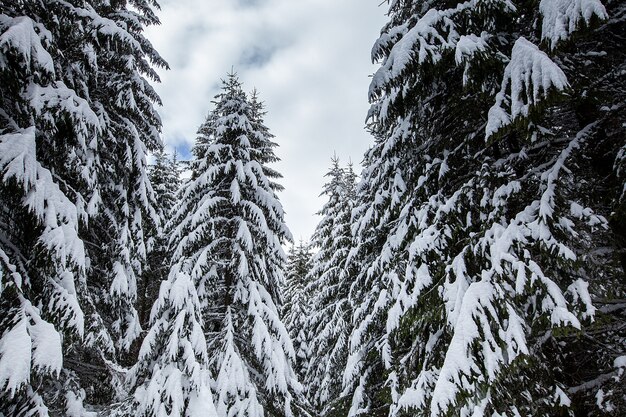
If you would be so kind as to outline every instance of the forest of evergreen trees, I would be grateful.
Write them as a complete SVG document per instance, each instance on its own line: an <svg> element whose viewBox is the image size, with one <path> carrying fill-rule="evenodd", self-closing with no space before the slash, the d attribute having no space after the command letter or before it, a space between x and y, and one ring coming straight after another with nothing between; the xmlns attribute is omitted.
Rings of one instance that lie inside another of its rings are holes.
<svg viewBox="0 0 626 417"><path fill-rule="evenodd" d="M360 168L332 157L321 191L325 204L318 210L320 221L310 241L293 242L279 198L281 174L274 169L277 142L265 123L266 109L257 91L247 92L235 73L227 74L198 131L190 162L163 151L156 69L168 67L145 36L145 27L159 23L156 0L0 0L0 417L122 417L289 417L422 416L437 417L626 416L626 1L617 0L387 0L388 19L371 51L378 68L370 83L367 128L373 139Z"/></svg>

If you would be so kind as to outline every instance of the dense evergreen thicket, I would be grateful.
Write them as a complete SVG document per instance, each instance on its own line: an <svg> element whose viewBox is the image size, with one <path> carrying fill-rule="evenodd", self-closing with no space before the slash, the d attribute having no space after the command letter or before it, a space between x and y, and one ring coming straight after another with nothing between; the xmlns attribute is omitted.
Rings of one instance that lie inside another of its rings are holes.
<svg viewBox="0 0 626 417"><path fill-rule="evenodd" d="M342 394L338 398L339 415L459 415L598 415L623 413L624 312L623 217L624 92L623 67L624 2L615 1L452 1L396 1L389 2L389 19L373 49L372 58L381 62L370 86L371 109L368 122L376 143L366 154L352 218L352 246L344 272L355 270L347 299L354 313Z"/></svg>
<svg viewBox="0 0 626 417"><path fill-rule="evenodd" d="M158 23L155 0L0 1L0 417L97 416L187 417L522 416L623 416L626 412L626 50L626 3L620 0L388 0L388 20L371 52L380 67L372 77L367 126L373 137L360 176L334 158L321 195L326 199L310 244L302 241L286 254L282 247L292 240L278 196L281 174L270 166L279 160L258 93L246 94L236 74L228 74L198 134L189 166L191 178L181 182L178 162L162 152L157 95L149 83L159 81L154 68L167 66L143 35L144 26ZM147 153L154 154L155 163L148 168Z"/></svg>

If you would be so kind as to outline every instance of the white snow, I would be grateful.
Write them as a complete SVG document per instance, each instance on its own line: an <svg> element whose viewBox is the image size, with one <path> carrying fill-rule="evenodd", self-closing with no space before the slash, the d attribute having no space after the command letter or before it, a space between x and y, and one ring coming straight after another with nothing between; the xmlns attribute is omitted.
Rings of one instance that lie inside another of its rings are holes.
<svg viewBox="0 0 626 417"><path fill-rule="evenodd" d="M12 396L25 384L30 381L32 340L28 332L28 328L25 317L14 326L0 338L0 385Z"/></svg>
<svg viewBox="0 0 626 417"><path fill-rule="evenodd" d="M28 16L22 16L11 18L4 14L0 14L0 28L3 32L0 36L0 68L7 67L9 58L5 55L10 51L14 51L21 55L26 68L30 70L42 70L54 75L54 64L51 56L41 43L41 38L35 30L35 23Z"/></svg>
<svg viewBox="0 0 626 417"><path fill-rule="evenodd" d="M542 25L541 38L548 41L551 49L555 49L559 42L568 39L573 32L575 32L582 21L586 24L590 23L591 19L595 16L600 19L607 19L608 17L605 8L599 0L541 0L539 6L539 10L542 16Z"/></svg>
<svg viewBox="0 0 626 417"><path fill-rule="evenodd" d="M479 36L472 34L460 36L455 49L455 59L457 64L461 64L466 60L471 60L475 54L485 50L487 47L487 41L491 36L486 32L482 32Z"/></svg>
<svg viewBox="0 0 626 417"><path fill-rule="evenodd" d="M551 60L549 56L539 49L536 45L520 36L514 44L509 62L505 69L500 90L496 96L496 102L488 112L488 120L486 128L486 138L488 139L496 132L512 123L518 118L523 118L529 115L530 109L547 97L551 90L562 91L569 86L566 76L556 63Z"/></svg>
<svg viewBox="0 0 626 417"><path fill-rule="evenodd" d="M618 370L620 377L624 372L625 367L626 369L626 355L621 355L623 356L620 356L615 359L613 364L614 368L618 369Z"/></svg>
<svg viewBox="0 0 626 417"><path fill-rule="evenodd" d="M83 242L78 238L78 217L75 205L60 191L59 187L53 179L52 173L39 163L36 156L35 129L32 127L18 132L0 135L0 170L5 181L14 177L23 187L26 194L25 204L41 219L45 227L42 239L45 246L55 250L57 256L62 264L69 261L80 267L84 267L85 257Z"/></svg>

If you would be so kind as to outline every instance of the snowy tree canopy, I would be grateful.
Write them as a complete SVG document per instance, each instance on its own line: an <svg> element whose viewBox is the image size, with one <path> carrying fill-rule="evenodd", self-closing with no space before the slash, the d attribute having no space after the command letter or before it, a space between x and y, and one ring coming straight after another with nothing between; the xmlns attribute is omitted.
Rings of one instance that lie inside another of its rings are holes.
<svg viewBox="0 0 626 417"><path fill-rule="evenodd" d="M583 186L604 174L585 163L584 152L597 153L604 146L594 142L600 138L616 154L615 142L603 136L616 114L591 120L580 116L577 98L591 93L587 79L569 76L586 69L578 57L595 50L593 42L582 43L576 52L544 51L532 27L566 9L575 24L559 40L568 39L579 23L607 17L601 4L566 7L565 2L541 2L540 6L512 1L424 2L390 2L389 24L384 29L371 54L381 65L371 83L370 123L377 142L367 154L352 227L356 237L347 263L358 271L350 292L355 328L350 337L350 352L344 372L344 394L351 397L348 415L372 414L387 408L390 415L554 415L571 409L565 358L572 353L563 339L591 324L596 310L591 301L590 285L600 267L606 276L616 276L615 261L586 256L584 247L608 235L611 210L580 197L589 191ZM521 389L511 393L511 384Z"/></svg>
<svg viewBox="0 0 626 417"><path fill-rule="evenodd" d="M135 1L132 8L124 3L4 1L0 3L0 194L0 302L3 319L0 325L0 413L7 415L81 415L82 402L111 403L119 392L119 354L128 349L140 330L136 318L134 285L145 251L141 227L143 216L152 216L153 194L145 173L145 154L160 147L160 120L153 107L159 100L149 82L158 80L153 67L166 65L142 34L144 26L159 23L153 12L154 2ZM99 377L100 390L85 391ZM93 361L93 367L85 366L85 361Z"/></svg>
<svg viewBox="0 0 626 417"><path fill-rule="evenodd" d="M181 182L177 157L167 157L161 144L156 69L168 67L143 34L146 26L159 24L155 0L107 1L77 0L0 0L0 417L128 417L338 417L419 416L438 417L623 416L626 409L626 174L625 2L621 0L388 0L388 19L371 51L378 68L371 78L366 126L373 138L360 175L334 157L321 196L320 221L310 241L283 249L292 239L278 194L282 189L274 136L265 122L266 109L256 89L247 95L236 73L227 76L198 132L187 181Z"/></svg>

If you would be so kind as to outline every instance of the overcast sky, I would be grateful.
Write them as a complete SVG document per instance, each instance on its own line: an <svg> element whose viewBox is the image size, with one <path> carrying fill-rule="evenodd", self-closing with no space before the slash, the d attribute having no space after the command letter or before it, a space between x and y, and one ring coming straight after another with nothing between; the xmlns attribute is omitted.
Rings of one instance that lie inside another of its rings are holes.
<svg viewBox="0 0 626 417"><path fill-rule="evenodd" d="M286 212L286 220L296 241L301 238L309 239L319 219L315 214L325 201L319 195L334 152L344 164L351 158L358 173L363 154L373 141L364 129L364 122L368 107L367 94L370 77L376 68L370 61L371 48L385 22L385 6L378 0L160 0L162 26L150 28L147 35L161 55L170 63L171 71L161 71L162 84L156 86L164 104L160 111L164 126L164 140L169 149L176 147L178 152L188 157L197 129L211 108L211 101L220 88L220 81L234 67L247 91L257 88L268 112L266 122L279 146L276 154L283 160L275 166L284 176L282 183L286 188L279 196Z"/></svg>

